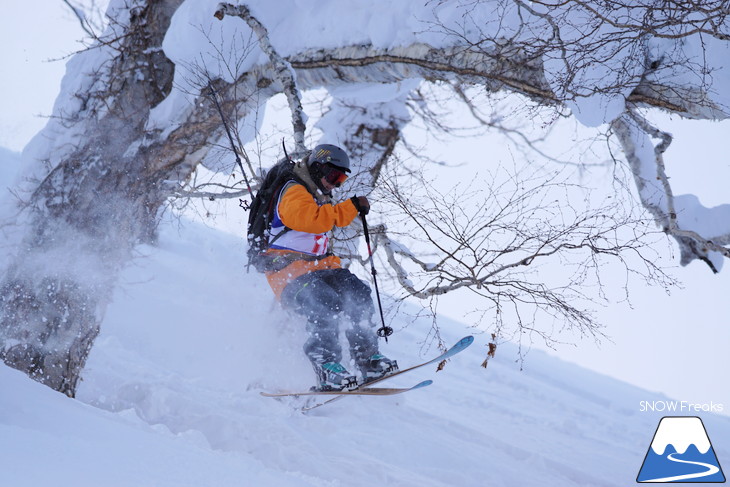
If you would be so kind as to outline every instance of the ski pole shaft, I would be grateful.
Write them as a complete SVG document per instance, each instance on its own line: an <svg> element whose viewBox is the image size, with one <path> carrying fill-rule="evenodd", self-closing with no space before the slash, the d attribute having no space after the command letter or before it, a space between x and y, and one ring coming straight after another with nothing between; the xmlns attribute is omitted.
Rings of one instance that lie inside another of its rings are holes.
<svg viewBox="0 0 730 487"><path fill-rule="evenodd" d="M378 336L385 338L387 344L388 338L393 332L393 329L385 324L383 309L380 295L377 280L377 272L374 263L372 248L371 247L369 231L365 215L361 213L360 216L362 221L364 234L369 257L371 265L371 272L377 300L382 326L377 331Z"/></svg>
<svg viewBox="0 0 730 487"><path fill-rule="evenodd" d="M209 88L211 96L220 115L223 125L228 137L238 165L242 172L243 177L252 200L254 198L251 186L245 171L243 167L239 152L236 148L234 140L221 107L218 101L217 95L211 83L209 82Z"/></svg>

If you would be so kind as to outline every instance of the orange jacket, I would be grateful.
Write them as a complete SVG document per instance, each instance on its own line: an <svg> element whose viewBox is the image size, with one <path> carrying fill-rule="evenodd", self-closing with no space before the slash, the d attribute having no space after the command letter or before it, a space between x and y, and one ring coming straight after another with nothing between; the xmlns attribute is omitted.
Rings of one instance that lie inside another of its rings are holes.
<svg viewBox="0 0 730 487"><path fill-rule="evenodd" d="M315 234L330 232L335 226L342 227L349 225L359 214L353 202L349 199L338 204L324 204L320 206L304 186L299 183L287 188L279 200L278 209L280 220L293 231ZM279 271L266 273L266 277L277 298L280 299L281 294L288 283L300 276L317 270L338 268L342 266L339 257L332 255L327 255L315 260L306 254L301 254L302 259L295 261ZM275 254L286 254L291 257L300 252L280 249L269 249L266 253Z"/></svg>

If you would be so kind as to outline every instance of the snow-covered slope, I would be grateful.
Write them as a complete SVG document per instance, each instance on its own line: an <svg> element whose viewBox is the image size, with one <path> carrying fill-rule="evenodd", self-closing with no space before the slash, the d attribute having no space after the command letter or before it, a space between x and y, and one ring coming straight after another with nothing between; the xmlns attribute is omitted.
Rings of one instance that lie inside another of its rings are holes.
<svg viewBox="0 0 730 487"><path fill-rule="evenodd" d="M252 485L298 486L311 484L303 482L300 476L267 468L248 455L239 456L214 451L194 432L181 435L171 434L167 428L151 426L138 418L132 410L113 414L68 398L28 379L24 374L0 365L0 383L3 392L0 399L0 485L9 487L84 486L110 487L119 486L213 486L241 485L244 478Z"/></svg>
<svg viewBox="0 0 730 487"><path fill-rule="evenodd" d="M76 486L303 486L486 486L632 486L662 413L640 412L640 402L663 398L533 351L520 372L515 348L503 344L486 370L480 367L489 338L477 334L474 346L453 359L442 372L421 369L387 383L398 387L433 377L433 386L396 397L347 398L307 414L295 410L296 401L260 397L261 389L307 388L313 376L301 350L304 337L299 325L276 306L262 276L245 272L243 240L184 220L163 226L159 247L146 247L124 273L86 368L77 400L71 400L29 380L17 372L0 365L0 469L3 486L71 485ZM432 323L406 317L407 308L394 324L397 332L382 350L406 366L437 352L423 343ZM730 456L730 419L703 413L703 419L721 463ZM473 331L460 323L441 321L447 346Z"/></svg>

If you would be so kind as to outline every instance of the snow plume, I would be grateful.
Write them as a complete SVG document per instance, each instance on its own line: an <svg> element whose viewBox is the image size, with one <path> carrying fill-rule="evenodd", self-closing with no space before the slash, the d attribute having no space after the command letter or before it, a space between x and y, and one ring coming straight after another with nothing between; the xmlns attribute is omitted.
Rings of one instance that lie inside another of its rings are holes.
<svg viewBox="0 0 730 487"><path fill-rule="evenodd" d="M118 270L119 260L114 251L100 251L100 239L77 230L63 220L47 219L43 226L43 235L25 235L22 243L16 247L8 260L10 264L3 276L0 301L2 311L0 315L0 356L7 364L28 372L31 377L72 396L77 379L67 372L83 365L85 356L97 333L105 308L109 301Z"/></svg>
<svg viewBox="0 0 730 487"><path fill-rule="evenodd" d="M14 190L18 185L18 176L21 171L22 163L21 154L15 153L0 147L0 275L4 275L11 263L13 256L21 246L23 235L21 230L23 226L23 218L18 207L18 202Z"/></svg>

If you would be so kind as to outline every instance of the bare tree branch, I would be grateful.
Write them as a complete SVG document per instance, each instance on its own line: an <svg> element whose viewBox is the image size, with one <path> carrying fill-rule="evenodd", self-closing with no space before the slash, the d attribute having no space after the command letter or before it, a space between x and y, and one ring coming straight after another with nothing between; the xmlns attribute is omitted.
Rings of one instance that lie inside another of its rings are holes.
<svg viewBox="0 0 730 487"><path fill-rule="evenodd" d="M227 15L237 16L243 19L257 35L261 48L271 61L277 79L282 83L284 92L288 101L292 116L292 122L296 147L293 157L302 157L307 150L304 140L304 134L306 129L305 116L301 103L301 99L295 79L294 72L291 65L279 55L271 43L266 28L251 14L249 9L244 5L235 6L227 3L220 3L214 15L217 19L222 20Z"/></svg>
<svg viewBox="0 0 730 487"><path fill-rule="evenodd" d="M426 181L401 180L390 171L377 192L402 215L387 228L382 224L371 229L377 247L385 251L393 276L407 295L430 301L435 296L462 290L470 290L494 305L496 323L503 333L515 332L511 326L500 322L507 304L518 317L518 328L531 329L550 341L550 333L542 330L535 319L527 319L523 314L530 308L560 319L569 327L591 335L599 333L599 326L588 311L574 304L582 299L588 302L596 299L585 294L585 283L596 282L601 296L600 269L610 261L623 266L627 273L656 284L669 285L674 281L655 262L648 231L635 231L647 224L615 201L607 200L596 208L581 210L572 206L569 200L554 196L578 189L556 175L514 173L510 176L460 186L447 193L439 193ZM572 276L561 285L547 285L531 269L559 260L564 270L572 269ZM436 257L431 261L425 260L426 255Z"/></svg>
<svg viewBox="0 0 730 487"><path fill-rule="evenodd" d="M94 31L96 30L82 8L77 6L73 5L70 0L61 0L66 5L67 5L79 22L82 29L90 38L94 39L98 38L98 34Z"/></svg>

